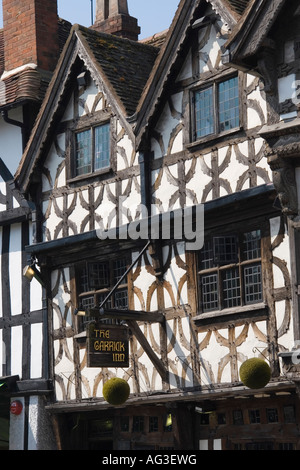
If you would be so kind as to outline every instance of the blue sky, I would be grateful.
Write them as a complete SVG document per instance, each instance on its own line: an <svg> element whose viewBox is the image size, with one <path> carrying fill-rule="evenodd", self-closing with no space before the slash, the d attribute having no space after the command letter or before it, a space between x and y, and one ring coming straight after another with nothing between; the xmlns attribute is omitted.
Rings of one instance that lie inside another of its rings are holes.
<svg viewBox="0 0 300 470"><path fill-rule="evenodd" d="M153 0L149 1L145 0L128 0L129 9L129 13L133 16L137 18L142 31L141 32L140 39L147 37L168 28L173 18L180 0ZM84 26L91 26L91 0L58 0L58 10L59 16L73 23L78 23ZM2 6L0 12L0 23L2 26ZM95 14L95 0L93 0L93 10Z"/></svg>

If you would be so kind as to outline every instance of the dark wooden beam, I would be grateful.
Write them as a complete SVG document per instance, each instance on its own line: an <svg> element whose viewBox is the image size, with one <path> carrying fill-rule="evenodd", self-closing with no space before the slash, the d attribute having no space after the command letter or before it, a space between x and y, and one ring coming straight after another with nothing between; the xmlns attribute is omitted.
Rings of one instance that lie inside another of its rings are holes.
<svg viewBox="0 0 300 470"><path fill-rule="evenodd" d="M166 381L166 377L168 376L168 372L163 363L158 357L153 350L147 339L136 322L131 320L127 322L128 326L132 331L138 341L153 364L155 368L161 377L163 381Z"/></svg>
<svg viewBox="0 0 300 470"><path fill-rule="evenodd" d="M131 310L125 310L109 309L105 308L101 309L97 309L93 308L95 309L90 309L86 311L87 316L99 318L112 318L122 320L126 320L143 321L151 323L162 323L165 319L164 315L160 312L156 311L154 312L150 312Z"/></svg>

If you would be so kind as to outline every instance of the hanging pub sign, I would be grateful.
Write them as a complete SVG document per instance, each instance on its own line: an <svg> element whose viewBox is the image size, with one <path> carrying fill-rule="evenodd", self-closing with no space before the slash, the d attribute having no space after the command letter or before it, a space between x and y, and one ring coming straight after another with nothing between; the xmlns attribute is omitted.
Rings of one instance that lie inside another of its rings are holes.
<svg viewBox="0 0 300 470"><path fill-rule="evenodd" d="M117 325L106 325L102 323L90 323L87 329L87 367L129 367L129 335L128 328Z"/></svg>

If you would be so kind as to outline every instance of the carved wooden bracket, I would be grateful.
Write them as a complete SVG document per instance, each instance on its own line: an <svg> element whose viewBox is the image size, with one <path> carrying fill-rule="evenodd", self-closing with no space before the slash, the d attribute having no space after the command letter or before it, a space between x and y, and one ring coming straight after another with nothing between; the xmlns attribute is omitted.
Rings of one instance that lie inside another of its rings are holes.
<svg viewBox="0 0 300 470"><path fill-rule="evenodd" d="M295 176L295 169L293 165L289 161L282 158L275 156L273 156L268 159L268 162L273 172L273 182L279 198L283 213L288 216L292 216L298 214L298 207L297 186Z"/></svg>

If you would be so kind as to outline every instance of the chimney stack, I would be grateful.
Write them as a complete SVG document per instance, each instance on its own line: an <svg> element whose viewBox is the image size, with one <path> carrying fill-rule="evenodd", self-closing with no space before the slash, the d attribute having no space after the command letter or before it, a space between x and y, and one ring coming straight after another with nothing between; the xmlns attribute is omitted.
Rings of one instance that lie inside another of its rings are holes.
<svg viewBox="0 0 300 470"><path fill-rule="evenodd" d="M52 72L55 68L59 55L57 0L2 0L3 16L4 45L5 67L5 71L8 72L27 64L34 64L39 68L43 70Z"/></svg>
<svg viewBox="0 0 300 470"><path fill-rule="evenodd" d="M96 19L92 29L110 34L137 41L140 33L140 27L138 26L137 19L129 15L128 5L127 0L96 0Z"/></svg>

